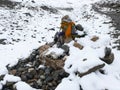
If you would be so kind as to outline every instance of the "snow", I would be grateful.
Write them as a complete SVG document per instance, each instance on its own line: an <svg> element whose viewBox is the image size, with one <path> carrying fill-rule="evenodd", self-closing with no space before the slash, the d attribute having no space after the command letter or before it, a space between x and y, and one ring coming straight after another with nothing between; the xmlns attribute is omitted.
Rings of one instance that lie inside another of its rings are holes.
<svg viewBox="0 0 120 90"><path fill-rule="evenodd" d="M17 89L18 90L23 90L23 86L25 90L36 90L24 82L22 82L20 78L12 75L7 74L9 72L8 71L5 66L9 64L11 66L16 65L19 59L23 59L29 56L32 51L40 46L46 44L44 43L53 41L53 37L56 32L59 31L60 21L61 17L65 15L70 15L73 20L74 20L76 24L80 24L84 27L84 31L88 34L86 37L82 38L77 38L76 41L80 44L84 46L85 47L81 50L73 46L73 41L68 44L66 44L70 46L70 56L68 56L64 67L65 71L69 73L71 75L68 77L63 79L56 89L57 90L80 90L80 85L82 86L83 90L102 90L106 89L113 90L120 90L120 55L120 51L113 49L112 50L115 56L115 58L114 62L110 65L105 64L105 68L101 68L105 71L105 75L104 75L97 71L87 75L81 78L75 75L74 72L78 71L80 72L84 72L88 70L90 68L96 65L102 64L105 62L103 62L98 58L104 56L104 48L106 47L110 47L114 46L112 39L114 39L107 33L114 30L114 28L110 28L111 24L107 24L103 22L108 22L112 19L104 15L100 15L99 13L95 12L91 9L91 4L102 0L33 0L37 3L32 4L31 0L10 0L13 1L22 2L22 5L25 5L25 7L21 7L21 9L14 9L10 10L5 8L0 7L0 39L5 39L6 45L4 45L0 44L0 75L2 75L6 74L5 76L3 81L0 81L0 89L2 89L2 85L6 83L6 81L14 82L18 82L15 85ZM58 13L53 14L48 11L47 11L40 9L40 6L44 6L44 5L58 10ZM62 54L64 50L53 47L49 50L49 55L51 52L55 52L58 56ZM100 38L95 42L91 41L90 39L95 36L97 36ZM67 8L74 8L72 9L74 10L70 11L63 10ZM33 10L28 7L34 7L37 8ZM51 28L55 28L55 30L51 30ZM106 8L104 10L108 11L106 9Z"/></svg>
<svg viewBox="0 0 120 90"><path fill-rule="evenodd" d="M46 54L44 55L50 55L55 59L56 59L63 54L64 50L60 48L58 48L55 46L56 47L49 48Z"/></svg>
<svg viewBox="0 0 120 90"><path fill-rule="evenodd" d="M21 81L17 83L16 82L15 86L17 90L24 90L22 89L27 90L42 90L40 89L35 89L31 87L27 84L24 82Z"/></svg>
<svg viewBox="0 0 120 90"><path fill-rule="evenodd" d="M6 67L0 66L0 76L8 73L8 71Z"/></svg>
<svg viewBox="0 0 120 90"><path fill-rule="evenodd" d="M63 79L61 84L59 84L57 88L54 90L80 90L80 89L79 85L76 80L72 80L68 79L64 78L66 79Z"/></svg>
<svg viewBox="0 0 120 90"><path fill-rule="evenodd" d="M15 76L7 74L6 74L2 82L1 80L1 82L4 86L6 83L7 82L17 82L21 80L20 77Z"/></svg>

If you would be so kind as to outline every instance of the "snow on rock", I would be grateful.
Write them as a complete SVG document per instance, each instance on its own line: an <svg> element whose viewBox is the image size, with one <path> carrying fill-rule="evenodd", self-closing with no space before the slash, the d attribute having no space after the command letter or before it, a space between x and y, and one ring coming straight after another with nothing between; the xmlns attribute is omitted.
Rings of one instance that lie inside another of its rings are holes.
<svg viewBox="0 0 120 90"><path fill-rule="evenodd" d="M29 86L27 83L21 81L17 83L16 82L15 86L17 90L24 90L22 89L27 90L42 90L40 89L35 89Z"/></svg>
<svg viewBox="0 0 120 90"><path fill-rule="evenodd" d="M2 89L2 84L0 82L0 90Z"/></svg>
<svg viewBox="0 0 120 90"><path fill-rule="evenodd" d="M8 71L6 67L0 66L0 76L8 73Z"/></svg>
<svg viewBox="0 0 120 90"><path fill-rule="evenodd" d="M72 74L74 78L78 80L69 80L69 76L66 80L65 78L56 89L57 90L67 90L65 89L74 90L78 90L80 89L79 85L81 85L83 89L84 90L100 90L104 89L115 90L120 90L120 69L119 71L120 65L119 61L120 55L119 57L120 52L114 49L113 52L115 54L115 58L114 62L110 65L105 65L102 69L105 73L104 72L105 76L98 71L91 73L81 78L76 77L74 72L78 71L79 72L85 72L87 71L94 66L99 65L104 63L98 58L104 56L104 49L106 46L110 46L111 43L109 35L106 35L112 30L114 30L114 28L110 28L111 24L106 24L103 22L109 22L110 18L103 15L99 14L92 9L92 4L102 0L47 0L10 0L13 1L20 2L23 7L19 7L19 5L17 9L11 9L9 10L5 8L0 7L0 39L6 39L5 41L5 45L0 44L0 75L5 74L6 75L3 81L0 81L5 84L6 82L7 81L12 81L16 82L21 80L19 79L21 78L10 75L7 74L8 72L5 67L8 63L12 66L18 63L18 59L27 57L32 51L33 49L37 48L47 42L50 42L54 40L52 38L56 32L57 31L59 31L60 22L60 18L64 15L69 15L74 19L75 23L80 23L84 28L88 35L84 38L76 39L78 43L79 43L85 47L81 50L73 46L73 40L70 44L69 42L70 52L70 56L67 57L64 68L66 72L70 73L70 77ZM18 82L15 87L19 90L23 90L23 86L25 90L36 90L32 88L27 84L23 82ZM57 51L59 50L54 48L55 50L51 49L49 53L53 52L54 51L59 57L63 51ZM95 42L94 42L90 40L94 35L98 36L100 38ZM50 11L54 9L58 11L58 12L54 14ZM1 90L2 86L0 82L0 88ZM50 9L51 10L45 10L45 8ZM73 9L70 11L66 9L68 9ZM55 28L52 31L51 28ZM115 1L113 0L108 0L111 1ZM44 8L41 8L42 5ZM67 85L65 84L68 83Z"/></svg>
<svg viewBox="0 0 120 90"><path fill-rule="evenodd" d="M101 61L97 56L96 51L93 51L95 50L89 47L84 47L83 50L80 51L80 50L76 48L71 46L70 51L70 55L67 59L65 63L64 69L68 72L71 73L78 71L81 73L88 71L90 69L95 66L103 64L104 62Z"/></svg>
<svg viewBox="0 0 120 90"><path fill-rule="evenodd" d="M67 78L63 79L61 84L59 84L55 90L80 90L80 87L76 80L71 80Z"/></svg>
<svg viewBox="0 0 120 90"><path fill-rule="evenodd" d="M16 82L21 81L21 78L13 75L6 74L4 78L3 77L3 81L0 82L4 85L5 85L7 81L8 82Z"/></svg>
<svg viewBox="0 0 120 90"><path fill-rule="evenodd" d="M55 47L51 47L53 48L49 48L45 55L48 56L50 56L54 59L56 59L62 55L64 51L63 49Z"/></svg>

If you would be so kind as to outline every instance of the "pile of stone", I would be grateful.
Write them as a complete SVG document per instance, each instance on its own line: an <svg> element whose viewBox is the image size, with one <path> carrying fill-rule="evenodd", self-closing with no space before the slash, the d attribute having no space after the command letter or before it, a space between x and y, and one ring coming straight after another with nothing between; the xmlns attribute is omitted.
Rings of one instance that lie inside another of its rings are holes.
<svg viewBox="0 0 120 90"><path fill-rule="evenodd" d="M63 60L64 56L57 58L57 60L53 60L52 58L45 57L43 58L41 54L51 46L48 45L44 45L42 46L38 49L34 50L34 51L27 59L23 60L19 60L18 64L12 67L9 67L9 64L7 67L9 71L9 74L16 76L18 76L22 79L21 80L27 83L32 87L37 89L50 90L54 90L64 77L68 77L69 74L65 72L63 68L64 64L64 61L66 60ZM3 90L15 90L14 86L15 82L11 83L10 82L6 83L3 87ZM4 76L1 76L2 80Z"/></svg>
<svg viewBox="0 0 120 90"><path fill-rule="evenodd" d="M64 71L63 66L64 68L64 63L66 59L66 58L69 54L69 47L66 45L62 45L61 48L57 48L58 51L59 49L63 51L61 54L57 55L57 54L54 49L53 50L52 52L49 52L49 49L53 48L53 47L50 46L52 45L46 44L33 51L29 57L24 60L19 60L19 61L16 66L11 67L10 68L8 64L7 67L8 70L10 75L12 75L20 77L22 81L26 82L27 83L32 87L37 89L50 90L55 90L55 89L59 83L60 83L62 79L69 76L69 74ZM106 47L105 50L105 56L100 58L103 62L104 61L102 64L91 67L89 70L82 73L78 72L74 72L81 77L97 70L99 70L105 66L105 63L110 64L112 63L114 59L114 55L111 50L111 49ZM6 82L5 86L4 84L2 90L16 90L16 88L14 86L16 82ZM85 47L81 45L75 41L73 45L74 46L77 48L79 48L81 50ZM1 77L0 75L0 80L4 79L4 75L2 75ZM95 36L95 38L91 40L95 41L100 38L95 39L97 38Z"/></svg>

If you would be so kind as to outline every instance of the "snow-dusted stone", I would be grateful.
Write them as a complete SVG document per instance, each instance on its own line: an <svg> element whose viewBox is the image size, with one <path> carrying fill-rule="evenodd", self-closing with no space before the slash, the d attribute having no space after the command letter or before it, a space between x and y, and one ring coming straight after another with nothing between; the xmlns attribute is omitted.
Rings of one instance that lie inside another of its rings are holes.
<svg viewBox="0 0 120 90"><path fill-rule="evenodd" d="M98 70L104 67L106 65L104 64L99 64L101 65L97 65L91 68L87 71L83 73L77 72L77 74L81 77L85 75L89 74L96 71L97 70Z"/></svg>
<svg viewBox="0 0 120 90"><path fill-rule="evenodd" d="M98 36L94 36L90 39L94 42L95 42L100 38Z"/></svg>
<svg viewBox="0 0 120 90"><path fill-rule="evenodd" d="M76 42L74 42L74 46L80 49L80 50L83 49L83 46Z"/></svg>
<svg viewBox="0 0 120 90"><path fill-rule="evenodd" d="M42 63L48 66L50 66L55 69L58 69L63 68L65 60L64 56L68 53L69 53L69 47L65 46L64 46L61 48L57 48L56 46L50 47L48 46L50 45L47 45L43 46L45 45L41 46L39 52L40 50L40 59Z"/></svg>
<svg viewBox="0 0 120 90"><path fill-rule="evenodd" d="M3 85L0 83L0 90L2 90Z"/></svg>
<svg viewBox="0 0 120 90"><path fill-rule="evenodd" d="M92 72L96 72L95 71L100 69L104 67L105 66L104 62L99 59L99 57L97 57L97 53L91 48L89 47L85 47L81 50L78 49L74 47L70 47L70 55L65 62L65 64L64 68L67 73L71 74L75 73L73 74L77 74L81 77L88 74Z"/></svg>

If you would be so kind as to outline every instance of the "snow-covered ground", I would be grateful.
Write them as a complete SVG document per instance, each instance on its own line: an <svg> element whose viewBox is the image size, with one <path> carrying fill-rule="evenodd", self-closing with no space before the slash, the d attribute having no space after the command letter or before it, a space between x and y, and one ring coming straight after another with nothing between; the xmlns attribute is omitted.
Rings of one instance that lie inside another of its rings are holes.
<svg viewBox="0 0 120 90"><path fill-rule="evenodd" d="M114 30L114 28L110 28L111 24L107 24L103 22L109 22L110 18L104 15L101 15L96 12L92 11L91 4L101 0L33 0L36 2L32 4L31 0L18 0L20 2L22 2L23 7L18 8L14 9L10 9L10 10L6 8L0 7L0 39L6 39L5 41L6 45L0 44L0 75L5 74L6 74L6 76L4 82L0 80L0 89L2 89L2 84L4 84L6 79L6 81L12 79L16 82L19 82L15 85L17 88L17 90L21 90L24 84L26 86L25 90L34 90L34 89L30 87L19 79L18 77L11 76L7 74L8 72L5 66L8 64L13 65L15 65L18 61L20 59L26 58L31 53L33 49L35 49L44 44L47 42L50 42L54 40L52 38L56 32L59 31L61 17L65 15L70 15L70 17L74 20L76 24L80 23L84 28L84 30L89 34L84 38L77 39L78 42L84 46L84 50L78 50L77 48L73 47L73 42L69 43L70 49L70 55L65 63L64 69L71 75L67 78L64 78L61 83L60 83L56 89L57 90L80 90L79 84L80 85L81 85L83 89L84 90L103 90L107 89L112 90L120 90L120 68L119 64L120 56L119 57L120 52L115 49L112 50L115 56L115 58L114 62L110 65L105 65L104 69L106 74L105 75L99 74L101 73L97 71L81 78L73 74L74 70L82 71L87 70L88 66L101 63L101 62L98 57L102 57L104 54L104 48L107 46L112 48L114 44L113 45L113 40L108 33L113 30ZM56 13L52 13L51 11L46 11L40 8L42 6L47 6L55 9L59 12ZM98 36L99 39L96 43L89 40L94 36ZM85 65L80 61L85 58L87 58L89 62ZM67 68L70 64L74 65L68 70ZM73 8L73 10L65 10L72 8ZM17 0L11 0L13 1L17 1Z"/></svg>

